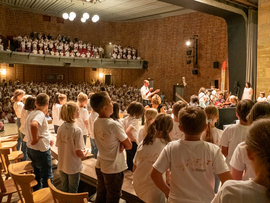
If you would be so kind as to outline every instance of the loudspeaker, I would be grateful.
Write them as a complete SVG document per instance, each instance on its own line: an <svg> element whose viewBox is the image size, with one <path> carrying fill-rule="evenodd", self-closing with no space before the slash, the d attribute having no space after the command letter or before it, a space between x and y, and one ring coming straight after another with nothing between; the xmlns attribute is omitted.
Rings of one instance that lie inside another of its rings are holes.
<svg viewBox="0 0 270 203"><path fill-rule="evenodd" d="M213 68L219 68L219 62L213 62Z"/></svg>
<svg viewBox="0 0 270 203"><path fill-rule="evenodd" d="M218 80L215 80L215 88L219 89L218 88Z"/></svg>
<svg viewBox="0 0 270 203"><path fill-rule="evenodd" d="M96 68L92 68L92 71L97 71L97 69Z"/></svg>
<svg viewBox="0 0 270 203"><path fill-rule="evenodd" d="M148 67L148 61L143 61L143 69L147 69Z"/></svg>
<svg viewBox="0 0 270 203"><path fill-rule="evenodd" d="M111 75L105 75L105 84L107 85L111 85Z"/></svg>
<svg viewBox="0 0 270 203"><path fill-rule="evenodd" d="M14 67L14 64L9 64L9 67Z"/></svg>
<svg viewBox="0 0 270 203"><path fill-rule="evenodd" d="M186 51L187 56L188 55L191 55L192 54L192 50L190 50Z"/></svg>
<svg viewBox="0 0 270 203"><path fill-rule="evenodd" d="M193 70L192 71L193 76L194 75L198 75L198 71L199 70L195 69Z"/></svg>

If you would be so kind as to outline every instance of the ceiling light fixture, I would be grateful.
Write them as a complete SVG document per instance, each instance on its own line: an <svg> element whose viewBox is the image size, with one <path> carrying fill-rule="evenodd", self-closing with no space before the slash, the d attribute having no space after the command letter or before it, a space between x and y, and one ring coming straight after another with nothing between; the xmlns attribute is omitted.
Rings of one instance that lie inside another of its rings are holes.
<svg viewBox="0 0 270 203"><path fill-rule="evenodd" d="M88 13L84 13L83 16L83 17L85 20L89 19L90 15Z"/></svg>
<svg viewBox="0 0 270 203"><path fill-rule="evenodd" d="M94 15L92 18L92 22L96 23L99 19L99 16L98 15Z"/></svg>
<svg viewBox="0 0 270 203"><path fill-rule="evenodd" d="M70 12L69 16L74 19L75 17L76 19L76 13L74 12Z"/></svg>
<svg viewBox="0 0 270 203"><path fill-rule="evenodd" d="M63 13L62 17L63 17L66 21L69 17L68 13Z"/></svg>
<svg viewBox="0 0 270 203"><path fill-rule="evenodd" d="M86 19L85 18L81 18L81 22L85 23L86 21Z"/></svg>

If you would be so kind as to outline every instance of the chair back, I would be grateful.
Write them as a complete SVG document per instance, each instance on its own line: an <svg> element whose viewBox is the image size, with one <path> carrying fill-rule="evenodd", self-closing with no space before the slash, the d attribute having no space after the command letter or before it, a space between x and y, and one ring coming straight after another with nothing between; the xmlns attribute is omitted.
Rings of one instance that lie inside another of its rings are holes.
<svg viewBox="0 0 270 203"><path fill-rule="evenodd" d="M69 193L63 192L55 188L53 184L52 184L50 179L48 179L48 184L52 194L53 198L55 202L56 203L87 203L88 196L88 192L80 193Z"/></svg>
<svg viewBox="0 0 270 203"><path fill-rule="evenodd" d="M4 182L2 175L2 164L0 164L0 176L1 174L0 181L0 191L1 189L0 193L4 193L7 192Z"/></svg>
<svg viewBox="0 0 270 203"><path fill-rule="evenodd" d="M8 169L8 167L10 164L10 162L8 156L10 153L10 149L2 149L0 148L1 159L2 163L2 170L7 173ZM6 174L8 178L8 176L10 175Z"/></svg>
<svg viewBox="0 0 270 203"><path fill-rule="evenodd" d="M30 185L31 182L35 180L35 175L33 174L19 174L14 171L14 169L13 164L10 164L8 168L9 172L11 176L14 181L16 188L19 194L20 194L19 186L20 186L22 193L22 195L24 199L21 198L21 194L20 196L21 200L22 203L34 203L32 192L33 192L32 188Z"/></svg>

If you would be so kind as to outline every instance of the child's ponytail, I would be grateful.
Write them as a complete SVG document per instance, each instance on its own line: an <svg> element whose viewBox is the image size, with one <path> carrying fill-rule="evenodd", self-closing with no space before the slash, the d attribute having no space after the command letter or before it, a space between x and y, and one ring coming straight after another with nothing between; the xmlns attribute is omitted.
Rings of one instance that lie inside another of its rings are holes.
<svg viewBox="0 0 270 203"><path fill-rule="evenodd" d="M213 143L214 142L211 128L211 124L212 120L210 119L208 119L207 122L207 127L206 131L205 140L207 142Z"/></svg>
<svg viewBox="0 0 270 203"><path fill-rule="evenodd" d="M156 124L154 121L153 123L149 125L147 130L147 134L143 141L143 145L148 145L153 143L155 134L157 130L156 129Z"/></svg>

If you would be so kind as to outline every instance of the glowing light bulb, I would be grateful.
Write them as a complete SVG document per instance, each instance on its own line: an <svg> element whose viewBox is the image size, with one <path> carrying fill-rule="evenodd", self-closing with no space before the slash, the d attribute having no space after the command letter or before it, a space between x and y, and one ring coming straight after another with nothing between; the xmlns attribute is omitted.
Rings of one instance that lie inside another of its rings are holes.
<svg viewBox="0 0 270 203"><path fill-rule="evenodd" d="M66 19L70 18L69 17L68 13L63 13L62 17L66 20Z"/></svg>
<svg viewBox="0 0 270 203"><path fill-rule="evenodd" d="M98 15L94 15L92 18L92 22L94 22L94 23L98 21L99 20L99 16Z"/></svg>
<svg viewBox="0 0 270 203"><path fill-rule="evenodd" d="M89 20L90 15L88 13L84 13L83 16L83 18L87 20L88 18Z"/></svg>

